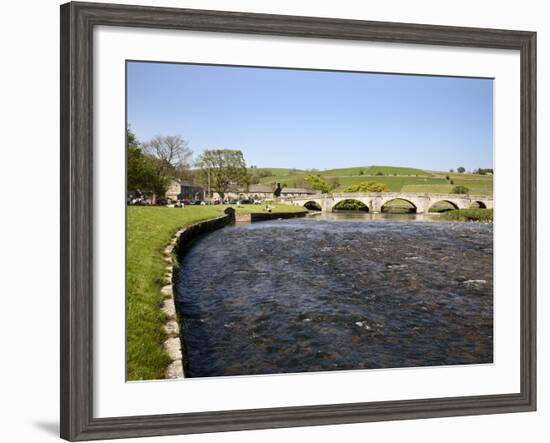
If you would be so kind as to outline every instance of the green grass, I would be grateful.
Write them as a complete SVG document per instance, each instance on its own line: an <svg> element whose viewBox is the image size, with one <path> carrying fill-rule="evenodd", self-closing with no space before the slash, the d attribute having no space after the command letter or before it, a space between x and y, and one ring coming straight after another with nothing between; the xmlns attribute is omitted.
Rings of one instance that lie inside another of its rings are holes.
<svg viewBox="0 0 550 443"><path fill-rule="evenodd" d="M432 176L433 174L427 171L421 169L415 168L404 167L384 166L377 166L375 165L364 168L364 174L372 175L376 175L378 173L382 173L387 175L391 175L395 174L400 175L409 175L428 176Z"/></svg>
<svg viewBox="0 0 550 443"><path fill-rule="evenodd" d="M362 176L356 176L352 177L337 177L341 187L344 187L364 181L369 181L386 184L390 192L400 192L405 186L413 184L428 185L443 185L446 183L445 179L440 178L422 177L385 176L366 177Z"/></svg>
<svg viewBox="0 0 550 443"><path fill-rule="evenodd" d="M263 171L267 170L271 172L271 176L261 177L260 183L270 184L275 183L283 183L288 184L294 180L306 178L305 176L312 173L321 175L326 178L356 178L353 182L372 179L373 176L377 178L396 175L401 176L409 176L413 178L416 176L423 177L433 177L434 173L416 168L397 167L389 166L357 166L359 167L341 168L315 171L311 171L283 168L258 168L257 171ZM376 173L382 173L384 176L377 176Z"/></svg>
<svg viewBox="0 0 550 443"><path fill-rule="evenodd" d="M160 207L128 207L127 228L127 372L128 380L143 380L164 378L164 371L170 360L161 347L165 337L161 328L164 321L160 308L163 298L160 292L166 264L163 260L163 250L177 230L197 222L218 216L223 214L223 206L197 206L179 209Z"/></svg>
<svg viewBox="0 0 550 443"><path fill-rule="evenodd" d="M447 181L443 178L421 177L389 176L341 176L343 177L330 176L337 179L341 188L362 182L367 181L382 183L386 185L390 192L401 192L405 186L410 186L411 184L426 185L437 185L446 186ZM300 178L299 176L284 176L276 179L276 182L289 187L294 187L294 181ZM269 177L262 180L262 183L270 183ZM338 192L337 188L332 192ZM425 192L434 192L432 191L422 191ZM452 189L452 185L449 189Z"/></svg>
<svg viewBox="0 0 550 443"><path fill-rule="evenodd" d="M383 183L387 186L390 192L433 193L450 193L455 186L462 185L469 188L471 194L486 195L493 195L493 177L470 174L464 174L432 171L428 171L416 168L412 168L385 166L358 166L360 167L340 168L313 172L319 174L327 180L337 180L340 188L356 184L365 181L371 181ZM260 183L267 184L279 183L291 187L303 187L305 177L311 172L300 170L294 170L282 168L262 168L271 171L272 175L260 179ZM452 184L446 179L447 175L454 183ZM385 175L375 175L380 172ZM333 192L338 192L336 188Z"/></svg>
<svg viewBox="0 0 550 443"><path fill-rule="evenodd" d="M467 187L469 190L469 194L482 195L493 195L493 176L484 176L472 174L442 173L442 175L438 177L444 181L436 183L432 182L428 183L405 183L401 191L405 192L426 193L451 193L454 187L461 185ZM453 185L443 177L448 176L453 181Z"/></svg>
<svg viewBox="0 0 550 443"><path fill-rule="evenodd" d="M414 210L414 206L409 202L405 200L401 199L395 199L386 203L383 207L383 212L388 213L409 213Z"/></svg>
<svg viewBox="0 0 550 443"><path fill-rule="evenodd" d="M163 259L163 251L177 230L195 223L222 215L226 205L215 205L211 206L188 206L183 209L160 207L142 207L136 206L128 207L127 227L127 380L147 380L164 378L164 370L170 362L168 357L161 347L166 337L162 329L165 320L160 309L164 297L160 293L166 265ZM240 208L231 205L238 213L264 212L266 206L258 205L246 205ZM305 208L294 206L270 203L274 207L273 212L301 212Z"/></svg>
<svg viewBox="0 0 550 443"><path fill-rule="evenodd" d="M493 209L461 209L457 210L454 210L443 213L441 217L447 220L456 221L470 221L489 222L493 222Z"/></svg>
<svg viewBox="0 0 550 443"><path fill-rule="evenodd" d="M403 186L402 192L421 193L451 193L451 192L455 185L443 184L408 184Z"/></svg>
<svg viewBox="0 0 550 443"><path fill-rule="evenodd" d="M260 172L267 171L271 172L271 176L279 176L297 174L305 173L305 171L291 168L252 168L254 169L248 168L248 171L253 174L257 172Z"/></svg>
<svg viewBox="0 0 550 443"><path fill-rule="evenodd" d="M454 210L456 210L455 206L449 202L445 201L440 201L438 202L437 202L429 208L429 212L438 213L442 213Z"/></svg>
<svg viewBox="0 0 550 443"><path fill-rule="evenodd" d="M381 173L385 175L392 175L423 176L432 177L432 173L421 169L404 167L384 166L358 166L360 167L341 168L318 171L318 173L323 176L336 176L341 177L345 176L368 175L366 176L374 175Z"/></svg>

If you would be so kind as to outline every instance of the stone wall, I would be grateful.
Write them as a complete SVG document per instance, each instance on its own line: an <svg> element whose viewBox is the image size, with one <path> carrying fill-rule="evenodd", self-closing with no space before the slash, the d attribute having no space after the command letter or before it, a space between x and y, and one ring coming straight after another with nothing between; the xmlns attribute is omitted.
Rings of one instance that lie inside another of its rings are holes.
<svg viewBox="0 0 550 443"><path fill-rule="evenodd" d="M164 298L161 310L165 314L166 320L163 329L167 337L163 344L163 348L170 358L171 362L166 369L164 378L171 379L185 378L185 356L184 335L181 329L181 320L186 313L180 312L179 307L175 300L175 294L176 278L180 264L185 254L196 239L208 233L222 228L235 222L236 217L234 208L227 208L223 216L197 223L176 232L171 241L164 251L165 260L167 264L164 279L165 286L162 287L161 292ZM248 221L255 222L285 218L304 217L309 212L302 212L246 214Z"/></svg>
<svg viewBox="0 0 550 443"><path fill-rule="evenodd" d="M308 214L307 210L302 212L287 212L281 213L283 212L267 213L269 212L263 213L254 213L250 214L251 222L256 222L269 220L282 219L286 219L302 217L306 216Z"/></svg>
<svg viewBox="0 0 550 443"><path fill-rule="evenodd" d="M181 230L177 231L169 244L164 251L164 259L167 264L164 279L165 286L161 288L161 293L165 297L161 309L165 315L166 319L163 329L167 337L163 344L163 348L170 358L171 362L165 370L165 378L170 379L184 378L184 371L185 361L183 335L180 326L183 313L181 313L175 300L175 288L177 272L183 256L197 238L207 233L221 228L235 222L235 214L233 208L228 208L223 216L197 223Z"/></svg>

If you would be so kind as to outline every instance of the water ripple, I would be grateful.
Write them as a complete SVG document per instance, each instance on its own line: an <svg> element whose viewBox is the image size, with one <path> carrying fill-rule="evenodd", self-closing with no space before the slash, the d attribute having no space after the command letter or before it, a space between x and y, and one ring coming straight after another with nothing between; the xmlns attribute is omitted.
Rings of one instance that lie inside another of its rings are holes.
<svg viewBox="0 0 550 443"><path fill-rule="evenodd" d="M178 277L177 300L183 313L183 331L189 376L241 375L349 369L488 363L493 359L493 315L492 226L469 223L396 222L384 221L301 219L297 220L279 220L224 228L200 239L186 255Z"/></svg>

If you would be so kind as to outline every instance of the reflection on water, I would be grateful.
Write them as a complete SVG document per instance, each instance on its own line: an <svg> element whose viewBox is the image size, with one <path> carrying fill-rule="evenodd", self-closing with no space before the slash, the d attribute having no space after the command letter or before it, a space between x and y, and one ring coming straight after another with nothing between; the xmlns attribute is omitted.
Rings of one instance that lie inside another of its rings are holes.
<svg viewBox="0 0 550 443"><path fill-rule="evenodd" d="M424 214L406 213L371 213L360 211L352 211L354 210L347 211L341 210L333 213L311 211L309 215L316 218L318 220L336 220L340 221L347 220L363 220L370 221L377 220L400 221L444 221L439 213L428 213Z"/></svg>
<svg viewBox="0 0 550 443"><path fill-rule="evenodd" d="M186 256L178 276L177 297L183 317L183 330L188 376L242 375L349 369L488 363L493 360L493 319L492 226L473 223L435 222L417 223L419 216L410 214L384 214L349 213L318 215L304 219L280 220L228 227L210 234L197 241ZM437 215L428 214L426 219L437 219Z"/></svg>

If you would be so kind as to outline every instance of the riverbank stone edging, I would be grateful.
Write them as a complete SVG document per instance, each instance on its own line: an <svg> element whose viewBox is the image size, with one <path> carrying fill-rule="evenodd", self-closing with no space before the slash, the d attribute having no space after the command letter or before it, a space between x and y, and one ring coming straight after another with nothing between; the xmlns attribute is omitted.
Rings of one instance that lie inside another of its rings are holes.
<svg viewBox="0 0 550 443"><path fill-rule="evenodd" d="M161 307L161 311L164 315L166 320L162 327L166 337L162 346L171 361L165 370L165 379L171 379L184 378L184 348L179 319L182 317L182 313L178 312L175 301L175 276L177 272L178 260L197 237L205 233L213 231L235 222L235 216L233 208L227 208L223 216L197 223L177 231L163 251L163 258L166 264L161 293L164 298Z"/></svg>
<svg viewBox="0 0 550 443"><path fill-rule="evenodd" d="M184 314L179 312L175 300L175 276L182 257L195 239L202 235L219 229L235 222L236 218L234 208L227 208L223 216L197 223L177 231L163 251L163 258L166 264L161 293L164 298L161 307L161 311L164 315L166 320L162 327L166 337L162 347L171 360L165 371L165 379L177 379L185 377L184 372L185 363L183 333L180 320ZM286 218L304 217L308 211L302 212L276 213L258 213L250 214L250 221L254 222Z"/></svg>
<svg viewBox="0 0 550 443"><path fill-rule="evenodd" d="M257 222L261 221L283 219L298 218L305 217L308 213L308 211L304 211L302 212L282 212L260 213L251 213L250 216L251 222Z"/></svg>

